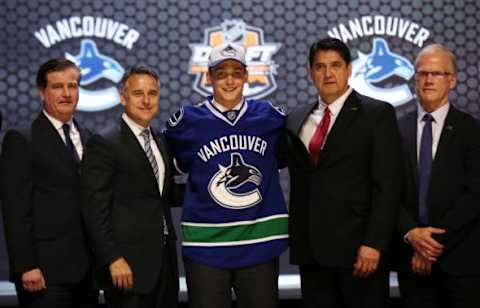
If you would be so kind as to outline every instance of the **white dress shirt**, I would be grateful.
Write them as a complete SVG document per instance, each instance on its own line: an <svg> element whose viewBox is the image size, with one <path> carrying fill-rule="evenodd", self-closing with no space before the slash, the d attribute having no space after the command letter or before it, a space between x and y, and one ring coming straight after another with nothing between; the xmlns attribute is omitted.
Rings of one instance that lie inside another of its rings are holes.
<svg viewBox="0 0 480 308"><path fill-rule="evenodd" d="M308 151L310 152L309 147L310 142L316 130L324 115L325 109L327 106L330 111L330 122L327 134L327 138L330 131L335 121L347 98L351 94L353 90L349 87L347 91L339 97L333 102L329 104L323 102L319 95L319 102L317 108L313 110L310 114L306 119L300 131L300 138Z"/></svg>
<svg viewBox="0 0 480 308"><path fill-rule="evenodd" d="M165 164L163 158L151 132L150 127L146 128L150 131L150 145L155 159L158 167L158 183L160 194L162 194L165 178ZM145 151L144 138L140 135L145 128L135 122L125 113L123 113L122 118L129 127L136 137L143 150Z"/></svg>
<svg viewBox="0 0 480 308"><path fill-rule="evenodd" d="M43 110L44 114L54 127L58 133L65 144L67 144L66 142L66 138L63 129L63 125L65 124L69 124L70 126L70 137L77 153L80 160L82 159L83 153L83 147L80 134L73 121L71 118L68 122L64 123L50 115L45 111L47 110Z"/></svg>
<svg viewBox="0 0 480 308"><path fill-rule="evenodd" d="M444 126L445 120L448 113L450 104L448 103L436 110L429 114L433 117L434 121L432 121L432 156L433 160L435 157L442 130ZM422 119L427 112L426 112L420 104L418 104L417 113L417 162L419 159L421 142L422 134L425 123Z"/></svg>

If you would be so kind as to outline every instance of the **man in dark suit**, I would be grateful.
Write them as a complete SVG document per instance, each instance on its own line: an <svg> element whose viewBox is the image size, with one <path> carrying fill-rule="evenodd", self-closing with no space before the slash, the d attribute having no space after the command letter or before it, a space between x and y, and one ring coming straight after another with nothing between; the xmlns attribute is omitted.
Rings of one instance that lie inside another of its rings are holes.
<svg viewBox="0 0 480 308"><path fill-rule="evenodd" d="M290 211L290 251L292 263L299 264L304 307L386 307L389 294L389 272L385 265L385 260L394 227L401 186L400 178L401 148L394 110L389 104L361 95L347 85L352 69L349 48L338 39L326 38L315 43L310 47L309 62L309 71L320 98L310 104L300 106L291 113L287 121L288 134L287 141L289 148L288 163L291 180Z"/></svg>
<svg viewBox="0 0 480 308"><path fill-rule="evenodd" d="M399 273L400 292L406 307L480 307L480 127L478 122L470 116L454 107L449 101L449 93L456 85L456 63L454 55L442 45L434 44L426 47L420 52L415 62L418 100L417 108L399 121L405 156L405 174L406 184L405 199L401 207L398 223L399 263Z"/></svg>
<svg viewBox="0 0 480 308"><path fill-rule="evenodd" d="M80 199L79 164L88 134L73 118L79 96L80 71L72 62L62 59L53 59L43 64L37 74L37 87L43 103L43 110L28 128L10 129L5 135L1 160L4 225L10 264L10 278L15 284L19 301L21 307L93 307L98 299L97 292L93 292L90 284L91 254L87 242L81 214Z"/></svg>
<svg viewBox="0 0 480 308"><path fill-rule="evenodd" d="M105 291L108 307L176 307L178 298L178 276L176 258L174 229L172 225L168 199L173 185L172 178L173 162L162 134L153 131L150 127L150 123L157 113L159 106L159 79L154 71L146 67L136 67L127 72L121 82L121 102L124 108L119 130L104 136L94 135L88 145L82 169L82 198L85 220L97 259L101 286Z"/></svg>

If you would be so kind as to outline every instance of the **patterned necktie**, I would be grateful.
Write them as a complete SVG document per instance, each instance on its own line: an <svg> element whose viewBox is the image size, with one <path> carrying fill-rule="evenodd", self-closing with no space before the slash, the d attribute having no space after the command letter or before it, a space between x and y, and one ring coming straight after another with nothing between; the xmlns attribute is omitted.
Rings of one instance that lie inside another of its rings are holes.
<svg viewBox="0 0 480 308"><path fill-rule="evenodd" d="M320 154L323 144L324 144L330 123L331 113L327 106L324 111L324 114L321 121L317 127L313 136L309 144L310 156L314 164L318 164Z"/></svg>
<svg viewBox="0 0 480 308"><path fill-rule="evenodd" d="M139 134L143 137L144 141L144 150L149 161L155 176L157 183L158 186L159 184L159 170L157 162L155 158L151 147L150 138L150 131L149 129L145 129ZM165 217L165 214L163 217L164 230L164 234L168 236L168 229Z"/></svg>
<svg viewBox="0 0 480 308"><path fill-rule="evenodd" d="M150 133L149 129L145 129L139 134L143 137L144 141L144 150L149 161L155 176L158 184L159 182L159 172L158 165L155 158L151 147L150 138Z"/></svg>
<svg viewBox="0 0 480 308"><path fill-rule="evenodd" d="M427 198L430 180L431 170L433 158L432 151L432 123L434 120L432 116L428 113L424 115L422 121L426 122L423 128L421 139L418 169L419 187L418 204L419 202L419 219L424 225L428 225L428 215Z"/></svg>
<svg viewBox="0 0 480 308"><path fill-rule="evenodd" d="M70 125L65 123L62 127L64 134L66 142L67 147L72 154L75 161L80 161L80 159L77 151L71 139L70 134Z"/></svg>

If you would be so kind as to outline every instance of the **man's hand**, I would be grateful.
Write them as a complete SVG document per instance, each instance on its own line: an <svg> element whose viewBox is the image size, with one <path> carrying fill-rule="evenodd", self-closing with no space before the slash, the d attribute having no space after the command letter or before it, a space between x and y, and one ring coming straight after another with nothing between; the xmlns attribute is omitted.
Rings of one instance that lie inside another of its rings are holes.
<svg viewBox="0 0 480 308"><path fill-rule="evenodd" d="M36 268L34 269L26 272L22 274L21 278L22 282L22 285L25 290L32 292L37 292L46 289L46 283L43 275L40 269Z"/></svg>
<svg viewBox="0 0 480 308"><path fill-rule="evenodd" d="M133 286L133 274L128 264L125 259L121 257L110 264L109 268L112 279L113 285L117 288L127 290L131 289Z"/></svg>
<svg viewBox="0 0 480 308"><path fill-rule="evenodd" d="M433 262L432 261L426 258L422 255L415 251L412 258L411 263L411 267L413 272L416 274L424 276L432 274L431 273L432 264Z"/></svg>
<svg viewBox="0 0 480 308"><path fill-rule="evenodd" d="M377 270L378 265L380 258L380 251L371 247L363 245L358 248L356 263L355 261L353 274L355 277L359 277L364 278L369 276Z"/></svg>
<svg viewBox="0 0 480 308"><path fill-rule="evenodd" d="M446 230L432 227L418 227L410 230L407 234L407 240L419 254L431 261L436 261L439 256L443 253L444 246L432 238L432 234L441 234L446 232Z"/></svg>

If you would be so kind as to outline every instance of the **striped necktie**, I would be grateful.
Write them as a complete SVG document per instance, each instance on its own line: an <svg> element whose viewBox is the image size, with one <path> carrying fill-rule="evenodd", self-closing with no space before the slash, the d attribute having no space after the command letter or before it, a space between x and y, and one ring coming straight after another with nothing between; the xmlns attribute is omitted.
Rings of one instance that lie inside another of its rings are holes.
<svg viewBox="0 0 480 308"><path fill-rule="evenodd" d="M151 147L150 136L150 131L149 129L145 129L139 134L143 137L144 141L144 150L149 161L157 181L157 185L159 185L159 170L157 162L155 158ZM165 217L165 214L163 217L164 230L164 234L168 236L168 229Z"/></svg>
<svg viewBox="0 0 480 308"><path fill-rule="evenodd" d="M144 141L144 150L149 161L158 184L159 182L159 169L151 147L150 138L150 131L149 129L145 129L139 134L143 137Z"/></svg>

